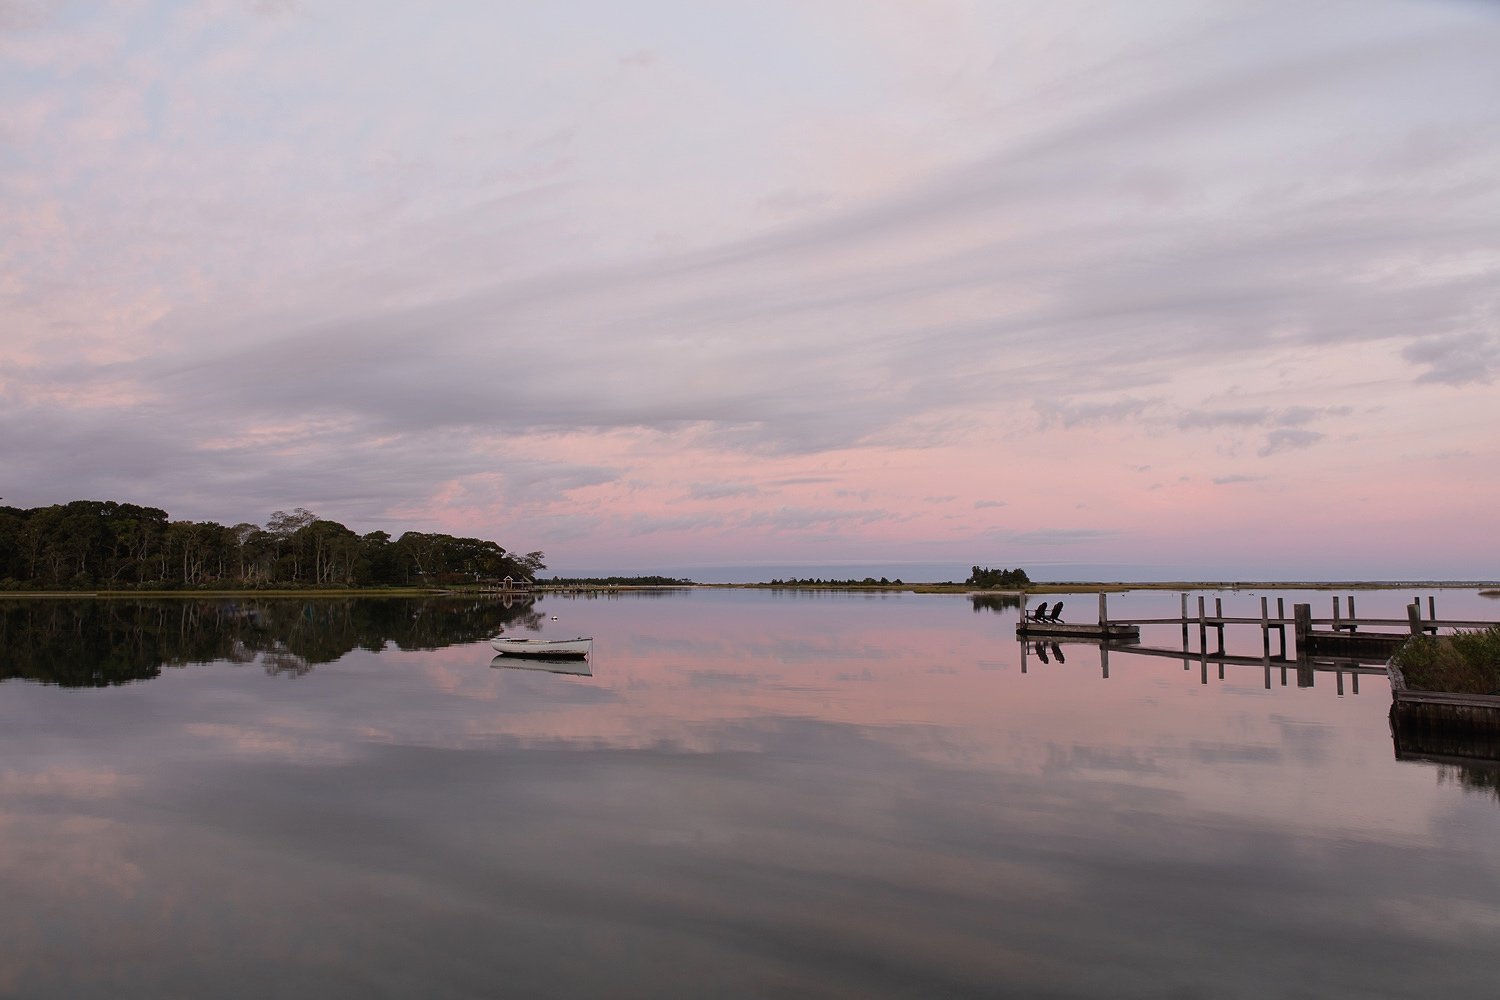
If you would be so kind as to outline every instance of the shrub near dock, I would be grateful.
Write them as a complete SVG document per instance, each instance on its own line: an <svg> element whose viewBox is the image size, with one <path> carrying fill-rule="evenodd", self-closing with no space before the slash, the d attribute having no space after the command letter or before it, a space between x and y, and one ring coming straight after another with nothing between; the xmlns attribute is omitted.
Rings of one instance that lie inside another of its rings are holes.
<svg viewBox="0 0 1500 1000"><path fill-rule="evenodd" d="M1500 695L1500 626L1479 630L1461 630L1450 636L1415 636L1404 645L1395 657L1396 665L1400 667L1408 687L1415 690L1454 692L1466 694Z"/></svg>

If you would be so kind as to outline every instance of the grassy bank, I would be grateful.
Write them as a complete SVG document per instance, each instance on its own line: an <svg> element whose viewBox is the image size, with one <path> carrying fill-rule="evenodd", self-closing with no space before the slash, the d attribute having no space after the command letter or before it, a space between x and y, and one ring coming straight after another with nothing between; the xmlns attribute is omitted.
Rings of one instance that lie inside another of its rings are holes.
<svg viewBox="0 0 1500 1000"><path fill-rule="evenodd" d="M1457 632L1450 636L1415 636L1402 646L1394 658L1395 664L1400 667L1408 689L1486 695L1500 695L1500 625L1488 629Z"/></svg>

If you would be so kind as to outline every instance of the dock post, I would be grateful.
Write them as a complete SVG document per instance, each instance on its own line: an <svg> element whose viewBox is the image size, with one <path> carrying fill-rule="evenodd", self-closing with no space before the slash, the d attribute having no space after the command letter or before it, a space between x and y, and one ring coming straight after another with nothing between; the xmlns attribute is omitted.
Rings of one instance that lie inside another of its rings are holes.
<svg viewBox="0 0 1500 1000"><path fill-rule="evenodd" d="M1296 634L1297 672L1297 687L1302 688L1310 688L1314 685L1315 673L1312 666L1310 649L1311 645L1310 636L1312 629L1311 604L1295 604L1294 610Z"/></svg>
<svg viewBox="0 0 1500 1000"><path fill-rule="evenodd" d="M1270 630L1268 608L1268 600L1267 596L1261 596L1260 601L1261 620L1263 635L1263 658L1269 665L1270 647Z"/></svg>
<svg viewBox="0 0 1500 1000"><path fill-rule="evenodd" d="M1351 593L1348 597L1348 607L1349 631L1352 633L1357 631L1357 614L1355 608L1355 597Z"/></svg>
<svg viewBox="0 0 1500 1000"><path fill-rule="evenodd" d="M1108 625L1107 604L1107 596L1105 592L1101 591L1098 596L1099 612L1099 624L1101 628Z"/></svg>
<svg viewBox="0 0 1500 1000"><path fill-rule="evenodd" d="M1189 637L1188 620L1189 616L1188 605L1188 594L1185 592L1180 595L1181 619L1181 630L1182 646L1184 651L1188 650Z"/></svg>
<svg viewBox="0 0 1500 1000"><path fill-rule="evenodd" d="M1302 659L1310 640L1311 624L1311 604L1299 603L1294 605L1294 623L1295 641L1298 659Z"/></svg>
<svg viewBox="0 0 1500 1000"><path fill-rule="evenodd" d="M1332 597L1333 614L1332 629L1336 632L1341 631L1342 625L1340 609L1341 605L1341 601L1338 595Z"/></svg>
<svg viewBox="0 0 1500 1000"><path fill-rule="evenodd" d="M1279 641L1279 655L1283 660L1287 658L1287 651L1284 600L1283 596L1277 598L1277 610Z"/></svg>
<svg viewBox="0 0 1500 1000"><path fill-rule="evenodd" d="M1205 606L1205 597L1199 594L1198 601L1199 648L1199 651L1206 653L1207 647L1207 632Z"/></svg>
<svg viewBox="0 0 1500 1000"><path fill-rule="evenodd" d="M1430 630L1435 636L1437 632L1436 624L1437 618L1435 610L1435 596L1429 595L1428 601L1429 607L1429 619L1431 623Z"/></svg>
<svg viewBox="0 0 1500 1000"><path fill-rule="evenodd" d="M1223 620L1222 598L1215 597L1215 616L1218 621L1216 628L1218 641L1218 648L1217 652L1221 655L1225 653L1225 628Z"/></svg>
<svg viewBox="0 0 1500 1000"><path fill-rule="evenodd" d="M1423 633L1423 629L1420 604L1417 601L1407 606L1407 609L1410 631L1413 636Z"/></svg>

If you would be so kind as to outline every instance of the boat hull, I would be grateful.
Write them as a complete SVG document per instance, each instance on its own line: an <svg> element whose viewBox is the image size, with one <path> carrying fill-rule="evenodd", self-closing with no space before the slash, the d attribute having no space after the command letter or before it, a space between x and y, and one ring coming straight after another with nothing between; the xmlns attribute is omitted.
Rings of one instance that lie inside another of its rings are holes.
<svg viewBox="0 0 1500 1000"><path fill-rule="evenodd" d="M584 658L591 652L592 638L583 637L567 639L521 638L498 637L490 640L492 646L498 653L508 656L531 657L556 659L561 658Z"/></svg>

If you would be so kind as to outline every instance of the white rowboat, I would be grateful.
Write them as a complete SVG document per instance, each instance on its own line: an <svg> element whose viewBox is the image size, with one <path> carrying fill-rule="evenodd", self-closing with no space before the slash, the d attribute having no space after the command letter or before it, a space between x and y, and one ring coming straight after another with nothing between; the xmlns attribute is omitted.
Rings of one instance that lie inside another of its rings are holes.
<svg viewBox="0 0 1500 1000"><path fill-rule="evenodd" d="M585 658L591 650L592 637L581 637L569 639L557 639L510 637L495 637L490 640L492 647L501 654L516 656L564 658Z"/></svg>

